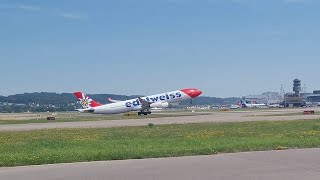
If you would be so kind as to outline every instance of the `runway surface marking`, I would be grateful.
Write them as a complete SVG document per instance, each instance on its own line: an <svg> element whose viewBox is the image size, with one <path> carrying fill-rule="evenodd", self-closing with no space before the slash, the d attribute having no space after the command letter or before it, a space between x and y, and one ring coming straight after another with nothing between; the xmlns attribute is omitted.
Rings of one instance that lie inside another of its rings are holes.
<svg viewBox="0 0 320 180"><path fill-rule="evenodd" d="M128 120L107 120L93 121L71 122L40 123L28 124L16 124L0 125L0 131L20 131L42 129L65 128L108 128L113 127L136 126L147 126L149 122L156 125L173 124L199 123L212 122L233 122L256 121L260 121L267 120L272 121L283 120L287 120L320 119L320 115L303 115L302 116L303 109L295 109L293 110L277 110L279 111L271 110L262 111L228 112L214 112L207 115L187 116L170 117L156 118L134 119ZM275 116L262 116L265 115L270 115L288 113L297 113L301 113L301 115Z"/></svg>

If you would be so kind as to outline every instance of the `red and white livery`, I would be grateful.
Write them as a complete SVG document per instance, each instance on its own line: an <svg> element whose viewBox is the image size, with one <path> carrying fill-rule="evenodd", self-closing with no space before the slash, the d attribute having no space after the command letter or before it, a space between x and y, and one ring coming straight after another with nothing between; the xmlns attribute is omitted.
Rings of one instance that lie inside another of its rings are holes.
<svg viewBox="0 0 320 180"><path fill-rule="evenodd" d="M150 108L163 108L168 107L169 103L177 102L183 100L189 100L198 97L203 92L199 90L194 88L188 88L190 89L185 89L164 93L133 99L122 101L115 100L109 99L113 103L109 104L105 104L103 105L93 100L89 97L81 92L75 92L74 94L78 99L83 108L84 109L77 109L77 111L82 112L102 114L113 114L124 113L132 111L138 111L138 115L145 114L143 115L151 114Z"/></svg>

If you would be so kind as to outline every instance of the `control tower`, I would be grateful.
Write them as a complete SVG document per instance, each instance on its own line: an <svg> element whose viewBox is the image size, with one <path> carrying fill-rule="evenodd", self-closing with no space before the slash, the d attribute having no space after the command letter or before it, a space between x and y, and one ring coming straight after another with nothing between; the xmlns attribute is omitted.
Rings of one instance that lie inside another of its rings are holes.
<svg viewBox="0 0 320 180"><path fill-rule="evenodd" d="M300 93L302 88L301 87L301 80L297 79L294 79L293 82L294 83L293 86L293 90L296 97L300 97Z"/></svg>
<svg viewBox="0 0 320 180"><path fill-rule="evenodd" d="M284 99L283 103L284 107L301 107L305 106L305 102L301 96L300 91L301 93L302 88L301 87L301 80L298 79L294 79L293 82L293 93L286 93Z"/></svg>

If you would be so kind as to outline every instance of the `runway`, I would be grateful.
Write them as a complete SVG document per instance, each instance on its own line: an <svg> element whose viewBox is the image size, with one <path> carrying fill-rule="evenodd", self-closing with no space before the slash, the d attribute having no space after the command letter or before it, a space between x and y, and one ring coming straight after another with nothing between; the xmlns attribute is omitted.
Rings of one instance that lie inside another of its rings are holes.
<svg viewBox="0 0 320 180"><path fill-rule="evenodd" d="M205 180L210 180L214 179L223 180L259 180L299 180L303 179L314 180L320 180L320 149L304 149L300 150L271 151L263 152L252 152L203 156L151 159L96 162L33 166L6 168L0 168L0 179L7 180L16 180L20 179L27 180L56 180L60 179L77 180L143 180L175 179L176 180L194 180L198 179Z"/></svg>
<svg viewBox="0 0 320 180"><path fill-rule="evenodd" d="M320 115L302 115L303 109L286 109L282 110L245 111L231 112L212 112L207 115L184 116L174 117L152 118L137 119L125 120L106 120L94 121L62 122L44 123L22 124L18 124L0 125L0 131L20 131L42 129L65 128L108 128L113 127L136 126L147 126L149 122L156 125L173 124L199 123L212 122L233 122L256 121L262 121L266 120L270 121L285 120L292 120L315 119L320 119ZM295 114L290 116L290 113L299 113L300 115ZM288 115L282 115L280 114L288 113ZM282 116L276 116L277 113ZM183 112L179 112L180 116Z"/></svg>

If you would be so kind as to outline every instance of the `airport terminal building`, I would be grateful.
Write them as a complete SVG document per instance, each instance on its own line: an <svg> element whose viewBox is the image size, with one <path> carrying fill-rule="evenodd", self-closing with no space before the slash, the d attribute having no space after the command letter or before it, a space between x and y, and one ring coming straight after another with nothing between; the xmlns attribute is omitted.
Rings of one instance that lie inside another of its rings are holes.
<svg viewBox="0 0 320 180"><path fill-rule="evenodd" d="M279 93L277 92L267 92L262 94L256 95L250 95L243 97L244 100L249 103L266 104L279 104L281 100L281 97Z"/></svg>
<svg viewBox="0 0 320 180"><path fill-rule="evenodd" d="M306 97L307 102L320 102L320 90L316 90L315 92L314 90L312 94L308 94Z"/></svg>

